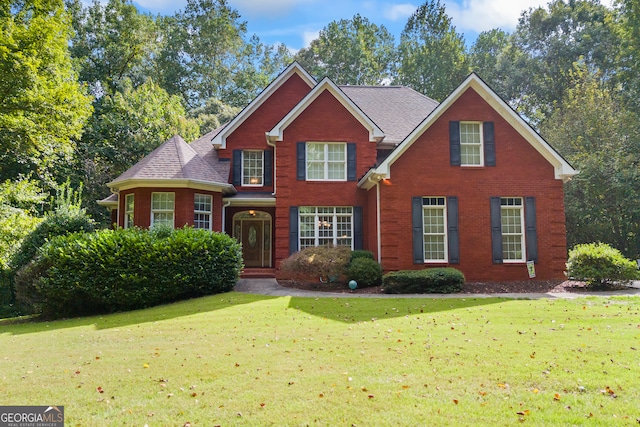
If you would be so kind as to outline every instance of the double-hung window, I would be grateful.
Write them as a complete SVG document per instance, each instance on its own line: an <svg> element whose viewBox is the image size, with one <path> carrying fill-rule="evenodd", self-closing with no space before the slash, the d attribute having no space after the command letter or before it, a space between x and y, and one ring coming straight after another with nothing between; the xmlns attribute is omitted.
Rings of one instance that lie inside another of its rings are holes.
<svg viewBox="0 0 640 427"><path fill-rule="evenodd" d="M424 258L425 262L447 262L447 219L445 197L424 197L422 211L423 215L423 236Z"/></svg>
<svg viewBox="0 0 640 427"><path fill-rule="evenodd" d="M212 196L203 194L194 194L194 228L210 230L212 229Z"/></svg>
<svg viewBox="0 0 640 427"><path fill-rule="evenodd" d="M264 152L261 150L242 150L242 186L263 186L264 166Z"/></svg>
<svg viewBox="0 0 640 427"><path fill-rule="evenodd" d="M460 122L460 150L461 166L483 166L484 162L483 155L482 126L482 122Z"/></svg>
<svg viewBox="0 0 640 427"><path fill-rule="evenodd" d="M151 214L151 227L158 226L167 226L173 228L174 226L174 215L175 193L169 192L158 192L156 193L152 193Z"/></svg>
<svg viewBox="0 0 640 427"><path fill-rule="evenodd" d="M299 207L299 249L310 247L327 245L338 246L347 246L353 249L353 207Z"/></svg>
<svg viewBox="0 0 640 427"><path fill-rule="evenodd" d="M124 221L123 227L126 229L134 226L134 194L127 194L125 197Z"/></svg>
<svg viewBox="0 0 640 427"><path fill-rule="evenodd" d="M311 142L306 144L306 180L347 181L347 143L325 143Z"/></svg>
<svg viewBox="0 0 640 427"><path fill-rule="evenodd" d="M504 262L521 262L525 261L524 227L523 202L522 198L512 197L504 197L500 199L500 211L502 238L502 257Z"/></svg>

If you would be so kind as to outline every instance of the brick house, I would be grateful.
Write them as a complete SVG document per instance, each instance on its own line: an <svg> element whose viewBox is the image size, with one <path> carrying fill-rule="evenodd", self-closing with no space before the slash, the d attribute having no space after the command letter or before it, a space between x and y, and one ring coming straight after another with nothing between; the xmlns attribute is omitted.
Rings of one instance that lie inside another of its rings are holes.
<svg viewBox="0 0 640 427"><path fill-rule="evenodd" d="M372 251L386 271L441 266L457 267L472 281L522 280L528 277L526 261L535 261L537 279L563 278L566 256L563 182L577 173L568 163L474 73L440 104L404 86L338 86L327 78L317 82L297 62L292 64L231 121L188 145L180 136L173 137L108 185L114 194L98 203L111 209L113 222L120 227L166 225L177 227L189 225L228 233L242 242L246 269L275 274L282 259L307 246L331 244Z"/></svg>

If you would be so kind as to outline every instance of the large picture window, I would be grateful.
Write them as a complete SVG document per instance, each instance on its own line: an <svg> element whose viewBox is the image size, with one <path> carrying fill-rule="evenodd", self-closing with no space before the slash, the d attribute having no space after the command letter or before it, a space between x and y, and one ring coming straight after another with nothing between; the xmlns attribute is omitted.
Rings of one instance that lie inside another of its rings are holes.
<svg viewBox="0 0 640 427"><path fill-rule="evenodd" d="M347 246L353 249L353 207L299 207L299 249L310 247L327 245L340 246Z"/></svg>
<svg viewBox="0 0 640 427"><path fill-rule="evenodd" d="M306 180L323 180L346 181L347 177L347 143L307 143L306 148Z"/></svg>
<svg viewBox="0 0 640 427"><path fill-rule="evenodd" d="M500 208L502 239L502 256L504 262L520 262L525 261L524 240L524 227L523 204L522 198L508 197L500 199L501 210Z"/></svg>
<svg viewBox="0 0 640 427"><path fill-rule="evenodd" d="M204 229L211 230L212 228L212 195L196 194L194 196L194 228Z"/></svg>
<svg viewBox="0 0 640 427"><path fill-rule="evenodd" d="M423 235L424 257L425 262L435 261L442 262L447 262L447 239L446 232L447 228L446 219L446 205L444 197L423 197Z"/></svg>
<svg viewBox="0 0 640 427"><path fill-rule="evenodd" d="M264 166L264 151L247 150L242 151L242 186L263 186Z"/></svg>
<svg viewBox="0 0 640 427"><path fill-rule="evenodd" d="M478 122L460 122L460 144L461 166L483 166L482 127L482 123Z"/></svg>
<svg viewBox="0 0 640 427"><path fill-rule="evenodd" d="M126 229L134 226L134 194L127 194L125 197L124 221L123 227Z"/></svg>
<svg viewBox="0 0 640 427"><path fill-rule="evenodd" d="M175 193L165 192L159 192L157 193L152 193L151 214L151 227L158 226L167 226L173 228L174 226L174 215Z"/></svg>

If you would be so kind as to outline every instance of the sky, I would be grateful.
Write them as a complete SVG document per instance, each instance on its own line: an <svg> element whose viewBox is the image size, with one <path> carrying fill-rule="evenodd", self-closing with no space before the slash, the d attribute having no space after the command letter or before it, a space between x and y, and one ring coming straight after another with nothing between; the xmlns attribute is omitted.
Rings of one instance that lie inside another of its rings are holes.
<svg viewBox="0 0 640 427"><path fill-rule="evenodd" d="M318 36L320 30L333 21L351 18L358 13L376 25L384 25L395 37L397 43L408 18L424 1L410 0L228 0L228 5L239 12L242 20L247 22L247 36L257 34L262 42L268 44L282 43L295 52L304 47L308 47L311 41ZM509 32L514 30L522 11L534 7L545 6L550 0L441 0L458 33L463 34L467 45L471 46L480 32L497 27ZM142 11L154 14L171 15L186 5L186 0L134 0L133 3Z"/></svg>

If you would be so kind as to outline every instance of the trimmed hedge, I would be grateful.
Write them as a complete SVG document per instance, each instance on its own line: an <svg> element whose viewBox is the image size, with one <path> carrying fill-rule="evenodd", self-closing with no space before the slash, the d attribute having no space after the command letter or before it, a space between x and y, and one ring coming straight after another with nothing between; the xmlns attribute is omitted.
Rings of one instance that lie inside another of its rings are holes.
<svg viewBox="0 0 640 427"><path fill-rule="evenodd" d="M379 263L374 260L367 257L357 257L352 259L352 261L347 270L347 276L348 280L356 280L358 287L379 286L382 280L382 268Z"/></svg>
<svg viewBox="0 0 640 427"><path fill-rule="evenodd" d="M639 278L636 263L625 258L620 251L604 243L579 244L570 250L567 265L567 274L569 278L586 282L587 288L604 289L609 289L617 286L626 284L631 281Z"/></svg>
<svg viewBox="0 0 640 427"><path fill-rule="evenodd" d="M383 276L383 289L385 293L393 294L416 293L453 293L460 292L465 281L465 278L462 272L453 268L433 268L421 270L407 270L391 272Z"/></svg>
<svg viewBox="0 0 640 427"><path fill-rule="evenodd" d="M351 253L351 262L352 262L357 259L362 258L370 259L371 260L375 260L375 258L373 252L366 250L353 250Z"/></svg>
<svg viewBox="0 0 640 427"><path fill-rule="evenodd" d="M189 228L158 232L134 229L102 230L95 233L79 233L55 238L43 247L34 261L21 269L16 278L16 290L19 300L48 317L62 317L131 310L206 295L229 291L236 283L243 265L240 243L225 234Z"/></svg>

